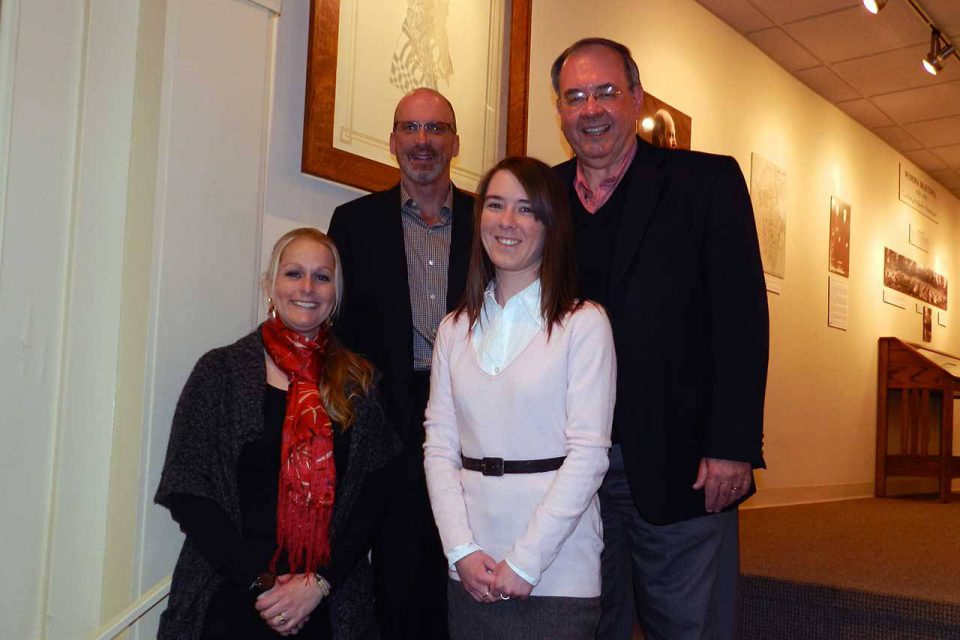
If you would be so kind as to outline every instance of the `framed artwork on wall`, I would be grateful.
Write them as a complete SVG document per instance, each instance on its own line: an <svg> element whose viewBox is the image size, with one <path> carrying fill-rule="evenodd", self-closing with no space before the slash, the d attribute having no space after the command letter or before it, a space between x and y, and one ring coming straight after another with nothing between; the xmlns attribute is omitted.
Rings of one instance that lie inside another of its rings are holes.
<svg viewBox="0 0 960 640"><path fill-rule="evenodd" d="M388 146L394 108L401 97L416 87L426 86L437 90L451 100L456 111L461 153L452 166L452 178L459 187L472 191L485 170L505 155L525 153L531 6L532 0L399 0L386 3L374 0L311 0L302 163L302 172L370 191L390 188L400 179Z"/></svg>
<svg viewBox="0 0 960 640"><path fill-rule="evenodd" d="M830 218L829 256L828 263L829 271L845 277L849 277L850 259L850 240L851 206L837 197L831 197Z"/></svg>
<svg viewBox="0 0 960 640"><path fill-rule="evenodd" d="M692 118L688 115L656 97L648 92L644 91L640 117L638 121L637 132L645 141L659 147L686 149L691 149L692 133Z"/></svg>
<svg viewBox="0 0 960 640"><path fill-rule="evenodd" d="M948 289L947 277L919 264L913 260L885 247L884 266L884 286L890 288L937 307L947 311Z"/></svg>

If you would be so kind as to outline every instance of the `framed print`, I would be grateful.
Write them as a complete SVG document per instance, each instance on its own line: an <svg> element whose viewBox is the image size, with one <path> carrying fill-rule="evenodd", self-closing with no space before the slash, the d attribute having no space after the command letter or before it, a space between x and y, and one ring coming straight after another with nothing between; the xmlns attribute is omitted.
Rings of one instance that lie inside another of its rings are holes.
<svg viewBox="0 0 960 640"><path fill-rule="evenodd" d="M830 227L828 267L829 271L845 277L849 277L850 258L850 239L851 205L832 195L830 211Z"/></svg>
<svg viewBox="0 0 960 640"><path fill-rule="evenodd" d="M919 264L913 260L885 247L884 266L884 280L883 285L946 311L948 298L948 282L945 276Z"/></svg>
<svg viewBox="0 0 960 640"><path fill-rule="evenodd" d="M370 191L387 189L399 181L399 172L388 148L394 109L400 98L414 88L424 86L436 89L454 103L461 152L450 167L454 183L471 192L486 170L505 155L525 153L531 4L532 0L354 0L311 0L302 167L303 172Z"/></svg>
<svg viewBox="0 0 960 640"><path fill-rule="evenodd" d="M668 148L691 149L692 118L644 90L640 117L638 121L637 132L645 141L655 146Z"/></svg>

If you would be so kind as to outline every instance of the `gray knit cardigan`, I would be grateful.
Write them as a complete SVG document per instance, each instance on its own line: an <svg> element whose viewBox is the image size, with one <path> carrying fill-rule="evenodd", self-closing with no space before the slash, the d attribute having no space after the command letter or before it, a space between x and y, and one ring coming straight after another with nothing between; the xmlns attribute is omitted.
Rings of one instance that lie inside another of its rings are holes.
<svg viewBox="0 0 960 640"><path fill-rule="evenodd" d="M263 430L263 400L266 370L263 346L259 329L233 344L212 350L201 357L187 381L177 404L164 466L155 501L166 507L171 494L189 494L213 500L240 529L240 510L237 476L240 452L244 444L259 438ZM339 480L331 526L331 545L335 541L338 530L343 527L369 473L383 467L399 453L399 439L387 424L380 406L372 395L355 397L356 420L351 428L350 453L345 476ZM161 617L159 639L199 639L206 611L213 594L224 581L205 560L188 538L184 543L174 571L168 605ZM330 614L334 640L366 640L379 638L373 611L372 571L365 557L359 563L341 587L330 595Z"/></svg>

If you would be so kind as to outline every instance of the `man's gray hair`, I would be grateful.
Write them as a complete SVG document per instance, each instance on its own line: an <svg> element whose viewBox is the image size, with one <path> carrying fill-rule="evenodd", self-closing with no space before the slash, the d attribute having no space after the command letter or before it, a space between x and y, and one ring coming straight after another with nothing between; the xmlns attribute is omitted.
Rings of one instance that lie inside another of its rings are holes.
<svg viewBox="0 0 960 640"><path fill-rule="evenodd" d="M562 52L556 59L551 68L551 80L555 93L559 94L559 77L561 68L568 57L579 49L592 46L598 46L608 48L621 56L629 83L627 90L637 87L642 90L638 67L628 47L613 40L597 37L589 37L577 41Z"/></svg>

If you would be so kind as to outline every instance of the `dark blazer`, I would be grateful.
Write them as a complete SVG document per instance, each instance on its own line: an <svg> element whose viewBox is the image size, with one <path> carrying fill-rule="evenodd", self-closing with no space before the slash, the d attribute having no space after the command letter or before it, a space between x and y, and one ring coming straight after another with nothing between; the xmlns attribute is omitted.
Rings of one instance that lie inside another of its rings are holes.
<svg viewBox="0 0 960 640"><path fill-rule="evenodd" d="M702 456L750 462L755 468L764 466L762 455L762 421L768 354L768 308L756 229L749 195L739 166L733 158L688 151L657 149L638 139L639 149L629 171L628 191L613 256L609 290L608 307L617 353L618 371L615 423L620 439L633 500L644 519L658 525L705 515L703 491L692 490ZM556 167L563 182L571 186L575 175L575 159Z"/></svg>
<svg viewBox="0 0 960 640"><path fill-rule="evenodd" d="M340 253L344 278L344 298L334 331L347 347L369 358L384 375L380 389L389 414L408 447L419 449L423 436L423 415L413 416L411 386L413 366L412 319L400 208L400 184L386 191L373 193L337 207L330 222L329 233ZM447 310L452 310L463 294L473 231L473 198L454 187L452 228L448 275Z"/></svg>

